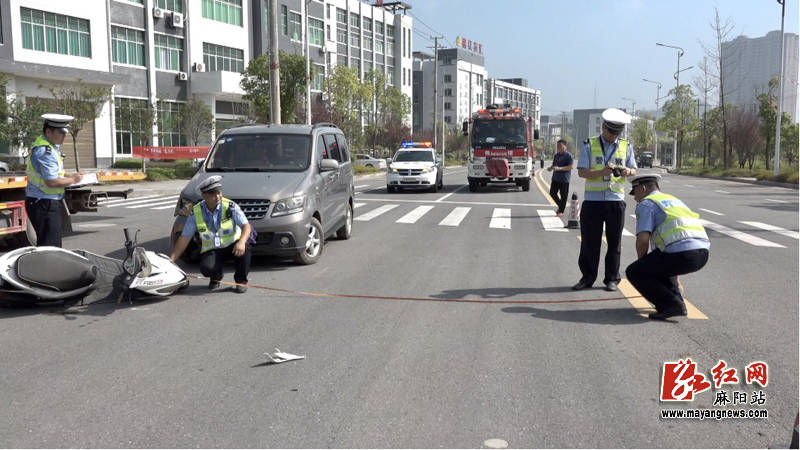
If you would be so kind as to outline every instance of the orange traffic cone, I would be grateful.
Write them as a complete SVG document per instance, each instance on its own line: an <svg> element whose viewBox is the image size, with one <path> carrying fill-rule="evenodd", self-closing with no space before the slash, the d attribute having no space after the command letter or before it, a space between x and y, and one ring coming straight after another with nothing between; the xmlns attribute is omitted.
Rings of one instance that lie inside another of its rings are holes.
<svg viewBox="0 0 800 450"><path fill-rule="evenodd" d="M568 220L567 224L564 228L580 228L579 219L579 215L580 205L577 194L573 192L570 203L569 207Z"/></svg>

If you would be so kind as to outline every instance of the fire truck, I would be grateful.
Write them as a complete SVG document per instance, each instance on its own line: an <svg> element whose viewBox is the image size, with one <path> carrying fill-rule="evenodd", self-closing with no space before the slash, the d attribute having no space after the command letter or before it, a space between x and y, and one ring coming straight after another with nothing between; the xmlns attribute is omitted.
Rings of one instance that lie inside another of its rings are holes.
<svg viewBox="0 0 800 450"><path fill-rule="evenodd" d="M463 134L470 137L470 149L467 171L469 190L474 193L489 183L514 183L524 191L529 191L533 170L533 159L536 155L531 141L539 138L539 130L533 130L533 118L523 117L519 108L512 108L508 105L500 106L493 104L474 113L471 118L463 123Z"/></svg>
<svg viewBox="0 0 800 450"><path fill-rule="evenodd" d="M13 248L36 244L36 237L34 229L28 220L25 208L25 190L27 183L27 178L24 172L0 172L0 247ZM66 188L63 200L64 208L64 216L62 220L62 229L68 232L72 231L71 215L80 212L97 212L98 199L119 198L127 198L133 189L118 191L94 191L87 186ZM103 181L120 181L144 179L145 173L125 171L127 172L101 172L97 173L98 184Z"/></svg>

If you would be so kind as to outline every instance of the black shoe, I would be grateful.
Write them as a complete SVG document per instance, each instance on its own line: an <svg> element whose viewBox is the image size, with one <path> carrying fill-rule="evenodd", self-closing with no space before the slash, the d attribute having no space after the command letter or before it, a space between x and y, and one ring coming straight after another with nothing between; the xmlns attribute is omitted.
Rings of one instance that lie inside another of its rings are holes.
<svg viewBox="0 0 800 450"><path fill-rule="evenodd" d="M649 318L653 320L665 320L671 317L678 316L686 316L687 312L685 308L674 308L666 310L662 311L659 311L649 314Z"/></svg>
<svg viewBox="0 0 800 450"><path fill-rule="evenodd" d="M585 280L580 280L579 282L572 286L572 290L582 290L591 287L591 284L584 281Z"/></svg>
<svg viewBox="0 0 800 450"><path fill-rule="evenodd" d="M247 292L248 288L247 286L242 284L239 284L235 286L234 291L235 292L239 294L242 294Z"/></svg>
<svg viewBox="0 0 800 450"><path fill-rule="evenodd" d="M220 286L220 282L219 281L211 280L210 281L208 286L210 290L212 290L217 288Z"/></svg>
<svg viewBox="0 0 800 450"><path fill-rule="evenodd" d="M607 291L616 291L617 289L617 282L615 281L611 281L607 283L606 284L604 289Z"/></svg>

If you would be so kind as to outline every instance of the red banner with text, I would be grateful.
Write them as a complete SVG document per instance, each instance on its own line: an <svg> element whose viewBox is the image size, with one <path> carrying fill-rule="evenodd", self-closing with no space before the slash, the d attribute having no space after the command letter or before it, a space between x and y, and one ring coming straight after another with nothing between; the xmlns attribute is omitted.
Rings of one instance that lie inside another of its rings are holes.
<svg viewBox="0 0 800 450"><path fill-rule="evenodd" d="M132 150L132 156L140 158L165 159L186 159L205 158L210 150L210 146L186 146L164 147L142 146L134 146Z"/></svg>

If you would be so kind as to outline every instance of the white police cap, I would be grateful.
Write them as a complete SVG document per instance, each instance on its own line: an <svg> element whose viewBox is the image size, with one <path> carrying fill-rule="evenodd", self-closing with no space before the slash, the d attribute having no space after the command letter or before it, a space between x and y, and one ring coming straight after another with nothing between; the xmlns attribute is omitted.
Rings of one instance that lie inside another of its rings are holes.
<svg viewBox="0 0 800 450"><path fill-rule="evenodd" d="M634 176L629 179L631 183L632 187L631 191L629 192L630 196L634 194L634 189L641 184L649 182L654 182L658 183L662 177L658 174L642 174Z"/></svg>
<svg viewBox="0 0 800 450"><path fill-rule="evenodd" d="M197 186L197 190L201 193L207 193L219 191L223 188L221 183L222 177L217 175L210 177L203 181Z"/></svg>
<svg viewBox="0 0 800 450"><path fill-rule="evenodd" d="M44 121L45 125L52 128L61 129L65 132L69 132L70 122L75 118L69 115L50 113L41 115L41 117Z"/></svg>
<svg viewBox="0 0 800 450"><path fill-rule="evenodd" d="M601 116L604 122L613 130L619 130L623 129L625 125L630 124L632 117L628 114L621 110L616 108L608 108L602 112Z"/></svg>

